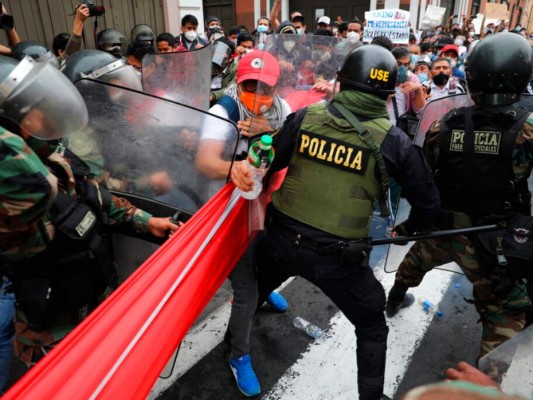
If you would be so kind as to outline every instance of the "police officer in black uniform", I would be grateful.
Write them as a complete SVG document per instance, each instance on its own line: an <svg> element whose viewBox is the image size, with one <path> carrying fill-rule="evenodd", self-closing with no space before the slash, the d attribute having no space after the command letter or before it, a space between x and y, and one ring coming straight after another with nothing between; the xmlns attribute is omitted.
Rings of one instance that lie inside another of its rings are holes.
<svg viewBox="0 0 533 400"><path fill-rule="evenodd" d="M519 213L531 215L531 196L527 183L533 164L533 114L517 104L530 78L533 64L531 47L524 38L512 33L498 33L479 42L469 55L466 68L466 76L469 92L476 105L470 107L453 109L430 128L425 140L426 156L433 170L441 198L446 222L440 228L461 228L505 221ZM525 321L524 314L528 301L523 281L500 274L497 261L485 262L486 252L469 236L457 236L451 238L418 242L410 250L400 265L387 302L387 315L394 316L405 301L407 288L418 286L426 273L433 268L453 261L457 262L474 286L473 294L475 306L481 317L483 332L480 357L522 330Z"/></svg>
<svg viewBox="0 0 533 400"><path fill-rule="evenodd" d="M357 354L359 399L382 399L388 329L384 318L385 296L383 288L368 265L368 235L371 218L378 202L385 211L384 199L389 177L395 178L400 184L406 197L412 205L411 214L403 226L410 233L426 229L439 211L439 197L420 148L414 146L405 133L393 126L388 119L385 99L396 90L397 65L392 54L380 46L368 45L350 52L338 73L340 90L330 103L313 105L289 116L281 129L274 137L276 156L270 171L274 172L288 166L288 172L280 189L272 195L272 205L267 213L267 236L258 244L256 257L259 270L259 279L265 282L260 301L290 276L299 275L320 288L337 306L355 326L357 337ZM246 164L240 161L232 170L232 181L243 191L251 190L252 182Z"/></svg>

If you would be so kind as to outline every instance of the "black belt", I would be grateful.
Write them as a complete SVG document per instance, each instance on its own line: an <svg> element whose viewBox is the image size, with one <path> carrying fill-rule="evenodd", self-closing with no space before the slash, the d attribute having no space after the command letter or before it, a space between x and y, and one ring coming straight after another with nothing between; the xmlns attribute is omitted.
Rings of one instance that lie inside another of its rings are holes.
<svg viewBox="0 0 533 400"><path fill-rule="evenodd" d="M353 243L357 243L367 241L367 239L349 240L336 240L332 238L330 243L320 242L304 236L296 231L279 223L274 219L272 219L268 228L272 229L297 245L300 245L310 249L322 255L332 254L340 251L348 247Z"/></svg>

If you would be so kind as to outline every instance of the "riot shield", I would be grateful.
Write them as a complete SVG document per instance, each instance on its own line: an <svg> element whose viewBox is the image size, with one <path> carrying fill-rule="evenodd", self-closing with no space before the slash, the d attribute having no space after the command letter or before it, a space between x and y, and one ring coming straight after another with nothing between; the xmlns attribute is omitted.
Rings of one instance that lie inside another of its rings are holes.
<svg viewBox="0 0 533 400"><path fill-rule="evenodd" d="M231 161L238 136L237 129L231 122L190 107L124 88L91 80L85 79L75 83L86 103L89 113L89 125L84 131L74 133L69 139L69 148L88 163L97 179L105 186L112 190L167 204L185 212L193 213L203 205L209 198L208 190L210 179L196 168L196 159L202 131L206 125L211 124L226 132L223 145L226 150L226 157Z"/></svg>
<svg viewBox="0 0 533 400"><path fill-rule="evenodd" d="M144 92L181 103L198 109L207 111L209 107L209 101L211 77L211 68L212 46L207 46L197 50L171 53L149 54L144 56L142 60L142 82Z"/></svg>
<svg viewBox="0 0 533 400"><path fill-rule="evenodd" d="M416 136L414 141L418 146L423 146L426 134L433 123L437 121L454 108L466 107L474 105L468 93L463 93L438 99L434 101L430 101L425 108L419 123ZM521 97L519 102L515 103L516 106L521 107L533 112L533 95L523 94Z"/></svg>
<svg viewBox="0 0 533 400"><path fill-rule="evenodd" d="M278 93L289 105L293 112L299 109L327 98L328 93L325 89L328 85L332 89L332 84L336 77L337 70L344 59L344 55L340 55L336 48L339 42L337 38L333 37L307 35L301 36L286 34L276 34L267 36L267 49L278 61L281 73L278 85Z"/></svg>
<svg viewBox="0 0 533 400"><path fill-rule="evenodd" d="M453 109L456 108L472 106L474 104L470 97L470 94L465 93L455 95L442 98L428 102L424 110L418 126L417 132L414 141L414 143L422 147L423 146L426 134L433 123L439 120L447 113Z"/></svg>

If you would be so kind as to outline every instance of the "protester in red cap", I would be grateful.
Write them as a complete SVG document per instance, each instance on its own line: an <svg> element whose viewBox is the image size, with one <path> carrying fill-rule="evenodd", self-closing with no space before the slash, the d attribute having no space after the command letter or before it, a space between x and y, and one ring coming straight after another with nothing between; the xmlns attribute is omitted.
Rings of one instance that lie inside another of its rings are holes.
<svg viewBox="0 0 533 400"><path fill-rule="evenodd" d="M237 158L242 160L246 155L250 142L264 133L269 133L280 128L290 111L289 105L277 94L277 88L280 70L277 60L268 52L255 50L242 57L238 65L236 83L228 88L224 97L210 109L210 113L226 119L232 119L238 126L241 136L237 150ZM231 345L229 363L240 391L247 396L255 396L261 392L260 385L251 363L250 352L250 335L252 322L257 306L259 282L250 263L252 257L250 249L237 264L229 275L234 295L228 328L227 339ZM205 129L200 144L196 161L197 168L213 179L220 181L211 188L212 192L218 189L225 183L232 161L223 157L228 136L232 133L222 131L218 123ZM284 312L288 307L286 300L278 293L272 292L266 301L275 311Z"/></svg>
<svg viewBox="0 0 533 400"><path fill-rule="evenodd" d="M443 47L441 51L440 56L449 59L452 69L452 76L454 76L461 80L465 79L464 71L460 69L459 54L459 50L458 46L449 44Z"/></svg>

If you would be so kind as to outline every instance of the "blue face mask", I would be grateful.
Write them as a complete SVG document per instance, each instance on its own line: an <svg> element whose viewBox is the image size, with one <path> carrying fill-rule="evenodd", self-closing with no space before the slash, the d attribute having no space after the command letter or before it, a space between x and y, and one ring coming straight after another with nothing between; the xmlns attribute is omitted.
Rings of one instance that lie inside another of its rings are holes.
<svg viewBox="0 0 533 400"><path fill-rule="evenodd" d="M408 77L408 72L407 68L403 65L398 69L397 82L398 83L403 83L407 81Z"/></svg>
<svg viewBox="0 0 533 400"><path fill-rule="evenodd" d="M416 65L417 62L420 56L418 55L411 54L410 58L411 62L411 64Z"/></svg>
<svg viewBox="0 0 533 400"><path fill-rule="evenodd" d="M304 34L303 33L303 29L302 28L298 28L297 30L297 34L300 35Z"/></svg>
<svg viewBox="0 0 533 400"><path fill-rule="evenodd" d="M268 31L268 27L264 25L261 25L257 27L257 32L260 33L266 33Z"/></svg>
<svg viewBox="0 0 533 400"><path fill-rule="evenodd" d="M427 72L422 72L417 75L419 79L420 83L422 83L428 80L428 76Z"/></svg>

